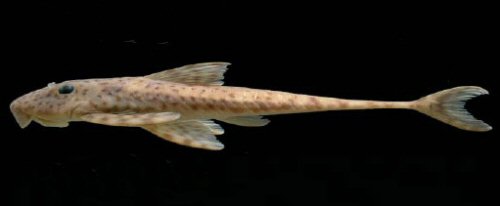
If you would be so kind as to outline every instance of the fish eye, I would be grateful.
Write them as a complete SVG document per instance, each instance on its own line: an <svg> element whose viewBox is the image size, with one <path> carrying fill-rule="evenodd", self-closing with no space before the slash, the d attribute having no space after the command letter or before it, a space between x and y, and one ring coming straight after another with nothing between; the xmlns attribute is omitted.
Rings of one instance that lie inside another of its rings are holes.
<svg viewBox="0 0 500 206"><path fill-rule="evenodd" d="M59 94L68 94L73 92L74 90L74 86L67 84L62 86L58 89Z"/></svg>

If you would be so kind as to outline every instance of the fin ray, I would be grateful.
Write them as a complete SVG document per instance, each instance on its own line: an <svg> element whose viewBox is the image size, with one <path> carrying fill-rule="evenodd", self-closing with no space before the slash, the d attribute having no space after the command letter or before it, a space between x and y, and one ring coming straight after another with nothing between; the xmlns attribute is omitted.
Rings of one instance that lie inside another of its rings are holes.
<svg viewBox="0 0 500 206"><path fill-rule="evenodd" d="M483 121L477 119L468 112L465 108L465 104L468 100L478 96L488 94L488 91L480 87L470 86L464 86L460 87L457 87L445 90L426 96L417 101L417 110L434 118L448 124L461 129L472 131L488 131L492 129L492 127Z"/></svg>
<svg viewBox="0 0 500 206"><path fill-rule="evenodd" d="M151 125L147 125L143 126L144 129L154 134L163 139L177 144L191 147L195 148L211 150L222 150L224 146L213 134L220 134L220 131L216 131L212 128L216 128L211 124L217 124L213 123L207 124L206 121L192 120L186 121L181 121L164 124Z"/></svg>
<svg viewBox="0 0 500 206"><path fill-rule="evenodd" d="M205 125L212 133L212 134L216 135L220 135L224 134L224 129L218 124L211 120L199 120L199 122Z"/></svg>

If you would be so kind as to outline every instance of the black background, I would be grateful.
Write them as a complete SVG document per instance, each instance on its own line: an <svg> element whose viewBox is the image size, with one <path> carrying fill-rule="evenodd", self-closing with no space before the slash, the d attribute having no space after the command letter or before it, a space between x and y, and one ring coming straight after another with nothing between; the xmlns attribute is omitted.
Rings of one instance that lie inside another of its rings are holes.
<svg viewBox="0 0 500 206"><path fill-rule="evenodd" d="M8 104L20 95L45 86L48 82L101 77L139 76L186 64L209 61L227 61L233 63L226 75L226 85L269 89L334 97L389 100L411 100L439 90L462 85L479 85L493 93L473 100L467 106L475 115L496 127L498 85L493 70L498 68L495 43L498 36L496 16L487 6L453 5L346 5L311 2L274 4L264 3L205 3L187 2L182 4L167 2L162 4L29 4L6 7L3 30L4 41L2 94L3 138L8 163L5 168L13 173L6 178L14 183L7 194L15 201L6 205L301 205L480 205L495 205L498 183L497 157L499 144L497 129L487 133L475 133L458 130L412 111L350 111L274 116L270 125L259 128L246 128L223 124L227 132L220 138L227 148L219 152L204 151L183 147L164 141L140 129L108 127L84 123L73 123L65 129L47 128L34 124L21 131L8 111Z"/></svg>

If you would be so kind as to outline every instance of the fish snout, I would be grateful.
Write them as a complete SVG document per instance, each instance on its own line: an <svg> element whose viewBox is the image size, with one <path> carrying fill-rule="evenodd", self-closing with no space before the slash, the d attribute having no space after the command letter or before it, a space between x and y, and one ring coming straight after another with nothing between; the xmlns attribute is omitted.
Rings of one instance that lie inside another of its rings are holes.
<svg viewBox="0 0 500 206"><path fill-rule="evenodd" d="M32 120L32 116L25 112L24 109L22 102L21 103L20 99L17 99L13 101L10 106L10 109L16 121L22 129L28 126Z"/></svg>

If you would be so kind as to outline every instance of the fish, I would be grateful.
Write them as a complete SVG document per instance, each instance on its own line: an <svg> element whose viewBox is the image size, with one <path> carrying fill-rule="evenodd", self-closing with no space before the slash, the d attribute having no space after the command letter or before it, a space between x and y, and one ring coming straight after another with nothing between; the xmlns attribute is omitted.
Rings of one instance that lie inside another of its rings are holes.
<svg viewBox="0 0 500 206"><path fill-rule="evenodd" d="M10 105L10 109L19 127L24 128L34 121L46 127L67 127L70 122L86 122L111 126L141 128L165 140L189 147L210 150L222 150L225 146L215 137L223 134L224 130L216 121L247 127L259 127L267 125L270 121L262 116L283 114L345 110L386 109L404 109L415 110L426 115L460 129L479 132L489 131L493 127L474 117L464 108L466 101L478 96L488 94L488 90L475 86L462 86L444 90L422 97L413 101L390 101L356 100L291 93L287 92L227 86L223 86L224 74L231 63L223 62L208 62L187 65L139 77L125 77L72 80L49 84L45 87L26 94L14 100Z"/></svg>

